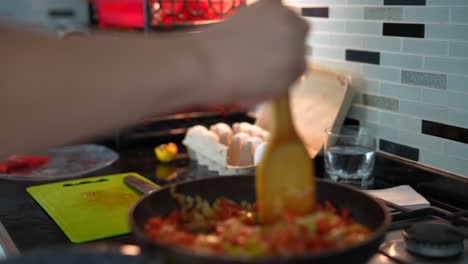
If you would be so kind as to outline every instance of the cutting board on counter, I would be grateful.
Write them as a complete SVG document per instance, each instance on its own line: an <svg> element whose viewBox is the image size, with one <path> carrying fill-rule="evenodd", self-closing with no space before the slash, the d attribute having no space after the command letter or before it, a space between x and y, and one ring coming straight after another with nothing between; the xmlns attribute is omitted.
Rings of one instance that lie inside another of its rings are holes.
<svg viewBox="0 0 468 264"><path fill-rule="evenodd" d="M342 73L317 65L310 64L305 74L291 88L290 98L291 102L291 112L294 124L299 135L307 149L311 158L315 158L321 151L327 137L325 129L342 124L351 106L355 92L351 84L351 76L347 74ZM269 129L271 118L271 112L269 103L266 103L259 109L255 115L257 119L256 124L265 129Z"/></svg>
<svg viewBox="0 0 468 264"><path fill-rule="evenodd" d="M126 234L130 232L130 228L128 222L128 213L131 206L139 199L142 194L127 186L124 181L125 177L131 175L137 177L153 184L153 183L137 173L125 173L87 178L66 181L34 186L27 188L27 192L32 196L57 224L72 242L77 243L86 242Z"/></svg>

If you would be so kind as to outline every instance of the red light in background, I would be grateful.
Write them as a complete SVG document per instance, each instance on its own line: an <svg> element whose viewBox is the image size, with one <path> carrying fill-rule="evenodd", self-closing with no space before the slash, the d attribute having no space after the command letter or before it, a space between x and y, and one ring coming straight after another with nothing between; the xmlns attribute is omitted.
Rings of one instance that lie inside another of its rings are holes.
<svg viewBox="0 0 468 264"><path fill-rule="evenodd" d="M192 24L203 22L221 20L232 14L242 5L246 3L246 0L148 0L149 5L152 13L152 21L153 25ZM144 28L143 0L90 0L95 7L98 27L103 28L111 27L124 28Z"/></svg>

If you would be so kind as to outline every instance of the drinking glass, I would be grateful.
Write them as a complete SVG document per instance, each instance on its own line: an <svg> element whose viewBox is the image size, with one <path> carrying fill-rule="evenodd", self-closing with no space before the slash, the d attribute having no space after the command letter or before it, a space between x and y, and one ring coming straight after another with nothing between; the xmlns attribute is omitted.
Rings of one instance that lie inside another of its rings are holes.
<svg viewBox="0 0 468 264"><path fill-rule="evenodd" d="M327 138L324 149L325 159L325 168L329 178L337 182L341 182L358 186L362 188L370 188L374 182L372 175L375 161L375 138L370 129L360 126L352 126L344 125L330 128L326 130Z"/></svg>

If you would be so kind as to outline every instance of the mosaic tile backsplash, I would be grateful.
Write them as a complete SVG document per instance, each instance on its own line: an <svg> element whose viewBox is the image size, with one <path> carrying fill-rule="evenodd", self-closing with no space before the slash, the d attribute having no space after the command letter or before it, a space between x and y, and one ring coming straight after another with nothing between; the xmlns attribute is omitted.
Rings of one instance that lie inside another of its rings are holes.
<svg viewBox="0 0 468 264"><path fill-rule="evenodd" d="M357 75L362 81L355 85L359 93L347 118L374 129L377 133L380 151L388 153L462 176L468 177L468 0L289 0L284 3L296 7L311 25L312 31L307 40L309 58L314 62L337 69L344 70Z"/></svg>

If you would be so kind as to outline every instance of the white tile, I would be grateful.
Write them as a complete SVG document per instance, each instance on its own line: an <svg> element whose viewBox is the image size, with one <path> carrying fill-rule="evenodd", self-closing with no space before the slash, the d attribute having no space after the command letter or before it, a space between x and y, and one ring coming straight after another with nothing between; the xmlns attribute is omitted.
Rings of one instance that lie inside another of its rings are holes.
<svg viewBox="0 0 468 264"><path fill-rule="evenodd" d="M383 95L392 97L397 98L409 100L419 101L421 97L421 88L419 87L404 85L396 83L394 83L382 82L381 85L380 90L380 94Z"/></svg>
<svg viewBox="0 0 468 264"><path fill-rule="evenodd" d="M445 73L450 73L467 74L468 76L468 59L452 59L436 57L426 57L425 60L424 68L428 70L437 71ZM467 34L468 36L468 32L467 30Z"/></svg>
<svg viewBox="0 0 468 264"><path fill-rule="evenodd" d="M443 24L427 24L426 27L426 33L425 35L426 39L441 39L448 40L446 39L461 40L468 40L468 25Z"/></svg>
<svg viewBox="0 0 468 264"><path fill-rule="evenodd" d="M467 6L468 4L468 2L465 0L427 0L427 5L432 6L430 5L437 6L463 6L463 5Z"/></svg>
<svg viewBox="0 0 468 264"><path fill-rule="evenodd" d="M346 4L347 3L349 5L383 5L383 0L347 0Z"/></svg>
<svg viewBox="0 0 468 264"><path fill-rule="evenodd" d="M450 108L448 111L448 118L446 123L456 126L462 127L464 128L468 128L468 111L466 111L459 109Z"/></svg>
<svg viewBox="0 0 468 264"><path fill-rule="evenodd" d="M433 121L442 122L446 121L448 117L448 108L446 107L438 106L412 101L400 100L400 112L406 114L413 115L422 119Z"/></svg>
<svg viewBox="0 0 468 264"><path fill-rule="evenodd" d="M381 65L388 66L393 66L407 68L418 69L422 67L423 61L423 57L421 56L410 55L406 55L391 53L381 53Z"/></svg>
<svg viewBox="0 0 468 264"><path fill-rule="evenodd" d="M345 32L346 30L346 22L342 21L332 21L321 19L317 19L305 18L309 23L311 27L312 31L321 32Z"/></svg>
<svg viewBox="0 0 468 264"><path fill-rule="evenodd" d="M420 153L421 157L420 162L427 165L440 169L457 174L461 176L468 177L468 160L458 158L451 156L445 155L438 152L421 151Z"/></svg>
<svg viewBox="0 0 468 264"><path fill-rule="evenodd" d="M307 39L306 43L313 45L326 45L339 47L352 48L362 48L363 44L362 38L348 34L332 34L320 33L316 33L310 35Z"/></svg>
<svg viewBox="0 0 468 264"><path fill-rule="evenodd" d="M468 42L452 42L450 43L449 54L451 56L460 57L464 57L468 58ZM467 12L467 16L468 18L468 14Z"/></svg>
<svg viewBox="0 0 468 264"><path fill-rule="evenodd" d="M363 43L363 47L367 49L382 51L400 51L401 47L401 39L399 38L387 37L381 37L362 36Z"/></svg>
<svg viewBox="0 0 468 264"><path fill-rule="evenodd" d="M328 66L334 70L337 70L346 72L354 74L361 74L362 72L362 65L359 63L355 63L343 61L328 60Z"/></svg>
<svg viewBox="0 0 468 264"><path fill-rule="evenodd" d="M379 123L385 126L397 128L397 129L402 130L417 132L421 132L421 119L415 118L415 117L393 112L387 111L380 111L379 116Z"/></svg>
<svg viewBox="0 0 468 264"><path fill-rule="evenodd" d="M446 41L424 40L414 39L404 39L402 42L402 50L405 52L413 53L417 54L440 55L446 55L448 51L448 42Z"/></svg>
<svg viewBox="0 0 468 264"><path fill-rule="evenodd" d="M460 92L468 93L468 76L464 76L448 75L447 80L447 89Z"/></svg>
<svg viewBox="0 0 468 264"><path fill-rule="evenodd" d="M336 2L336 0L315 0L312 2L309 0L283 0L284 5L285 4L294 5L306 6L315 5L322 5L335 4Z"/></svg>
<svg viewBox="0 0 468 264"><path fill-rule="evenodd" d="M350 33L360 34L369 35L381 35L382 33L382 23L378 22L347 22L346 27L346 31Z"/></svg>
<svg viewBox="0 0 468 264"><path fill-rule="evenodd" d="M431 89L423 89L422 96L422 101L428 103L436 105L445 106L456 107L468 110L468 94L456 93L448 91L439 90Z"/></svg>
<svg viewBox="0 0 468 264"><path fill-rule="evenodd" d="M455 141L449 140L445 140L444 149L446 154L457 157L461 158L466 159L468 160L468 144L463 143Z"/></svg>
<svg viewBox="0 0 468 264"><path fill-rule="evenodd" d="M452 11L452 23L462 23L467 24L468 22L468 7L462 8L463 7L458 7L456 8L452 8L451 13Z"/></svg>
<svg viewBox="0 0 468 264"><path fill-rule="evenodd" d="M342 48L338 48L323 46L312 46L310 50L309 49L309 54L313 56L313 57L326 58L342 60L346 59L345 58L345 50Z"/></svg>
<svg viewBox="0 0 468 264"><path fill-rule="evenodd" d="M372 122L364 121L362 126L369 128L372 132L373 130L377 138L382 138L387 140L399 142L399 135L398 130L392 127L382 125Z"/></svg>
<svg viewBox="0 0 468 264"><path fill-rule="evenodd" d="M331 6L329 10L329 16L330 18L339 19L360 19L362 20L364 16L364 11L362 7L339 7Z"/></svg>
<svg viewBox="0 0 468 264"><path fill-rule="evenodd" d="M444 146L443 141L444 143L444 140L438 137L422 134L420 132L416 132L400 131L400 143L404 145L406 145L420 149L422 149L430 151L440 151L442 150Z"/></svg>
<svg viewBox="0 0 468 264"><path fill-rule="evenodd" d="M369 107L362 105L355 105L357 104L353 105L352 106L348 115L350 117L361 120L366 121L372 121L377 122L378 120L378 112L379 111L374 108Z"/></svg>
<svg viewBox="0 0 468 264"><path fill-rule="evenodd" d="M401 72L400 70L395 69L391 68L387 68L379 66L369 65L363 65L362 68L363 73L367 78L372 79L391 81L393 81L397 82L400 80Z"/></svg>
<svg viewBox="0 0 468 264"><path fill-rule="evenodd" d="M404 21L417 22L434 22L441 23L449 21L449 8L439 7L404 7Z"/></svg>
<svg viewBox="0 0 468 264"><path fill-rule="evenodd" d="M375 80L371 80L366 79L362 80L362 85L360 88L360 89L363 93L374 94L378 94L379 92L380 82Z"/></svg>

